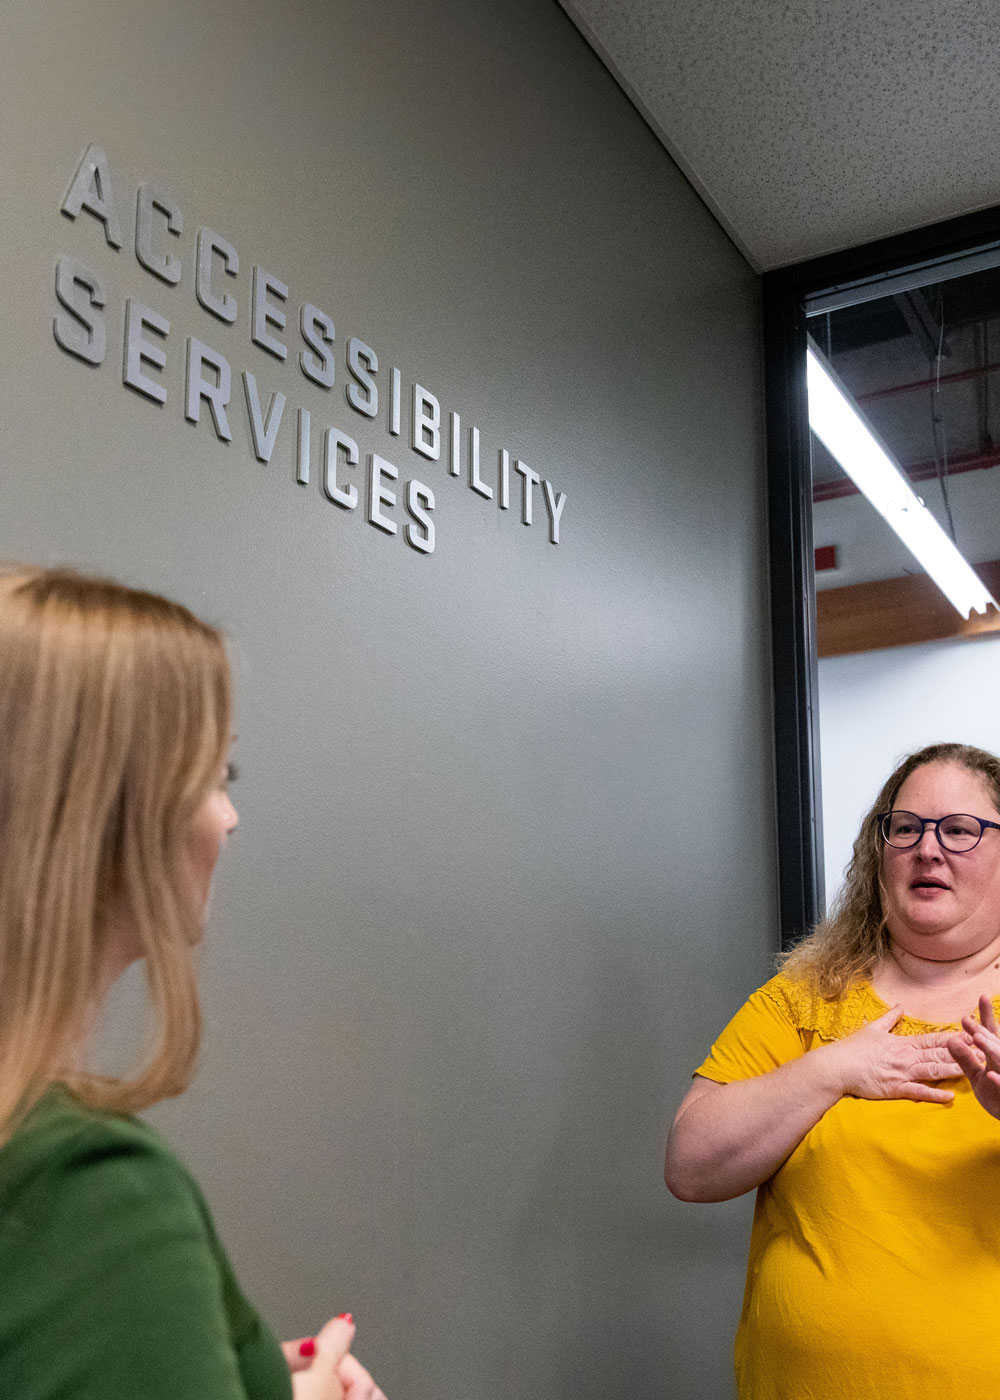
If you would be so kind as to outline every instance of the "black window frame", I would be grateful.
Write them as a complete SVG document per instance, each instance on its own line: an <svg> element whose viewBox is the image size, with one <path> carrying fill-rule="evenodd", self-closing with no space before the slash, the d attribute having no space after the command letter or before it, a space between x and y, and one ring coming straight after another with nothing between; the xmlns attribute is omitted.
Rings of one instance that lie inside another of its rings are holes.
<svg viewBox="0 0 1000 1400"><path fill-rule="evenodd" d="M892 277L907 269L946 260L1000 244L1000 205L871 243L765 273L762 278L775 745L780 937L783 948L812 927L824 913L823 860L811 470L806 385L806 301L869 280Z"/></svg>

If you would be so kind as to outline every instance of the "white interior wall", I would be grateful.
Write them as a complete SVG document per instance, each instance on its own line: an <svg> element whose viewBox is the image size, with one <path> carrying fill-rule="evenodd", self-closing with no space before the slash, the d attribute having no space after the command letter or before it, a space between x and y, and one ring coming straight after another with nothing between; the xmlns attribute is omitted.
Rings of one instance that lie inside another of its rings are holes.
<svg viewBox="0 0 1000 1400"><path fill-rule="evenodd" d="M966 742L994 751L1000 750L1000 636L992 635L973 640L943 641L823 659L819 662L820 724L826 896L828 904L840 885L861 817L899 757L924 745L943 741Z"/></svg>

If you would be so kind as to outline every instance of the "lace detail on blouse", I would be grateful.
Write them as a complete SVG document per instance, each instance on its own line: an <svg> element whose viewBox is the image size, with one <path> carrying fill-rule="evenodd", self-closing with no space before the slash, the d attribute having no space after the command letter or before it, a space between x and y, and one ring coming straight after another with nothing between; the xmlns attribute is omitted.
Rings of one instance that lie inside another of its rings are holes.
<svg viewBox="0 0 1000 1400"><path fill-rule="evenodd" d="M830 1042L841 1039L864 1024L885 1014L890 1008L877 994L868 980L855 981L838 1000L826 999L802 982L778 974L760 989L762 995L774 1004L800 1031L813 1032L821 1041ZM894 1034L911 1035L944 1030L959 1029L958 1022L930 1022L904 1014L892 1029ZM992 1003L1000 1016L1000 997L995 997Z"/></svg>

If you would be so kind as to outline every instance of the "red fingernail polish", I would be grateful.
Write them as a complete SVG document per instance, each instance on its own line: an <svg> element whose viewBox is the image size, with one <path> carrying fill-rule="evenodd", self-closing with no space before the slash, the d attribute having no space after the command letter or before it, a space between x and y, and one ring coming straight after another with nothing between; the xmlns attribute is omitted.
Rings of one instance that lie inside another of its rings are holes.
<svg viewBox="0 0 1000 1400"><path fill-rule="evenodd" d="M304 1358L308 1358L314 1356L316 1349L315 1339L311 1338L307 1338L300 1343L299 1350L299 1354Z"/></svg>
<svg viewBox="0 0 1000 1400"><path fill-rule="evenodd" d="M349 1324L353 1324L353 1314L346 1312L338 1315L338 1320L344 1320Z"/></svg>

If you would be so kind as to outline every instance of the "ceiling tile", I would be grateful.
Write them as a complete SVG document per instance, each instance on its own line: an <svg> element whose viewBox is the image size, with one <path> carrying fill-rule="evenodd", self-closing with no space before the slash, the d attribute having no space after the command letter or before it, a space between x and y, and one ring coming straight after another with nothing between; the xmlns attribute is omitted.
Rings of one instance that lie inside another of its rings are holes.
<svg viewBox="0 0 1000 1400"><path fill-rule="evenodd" d="M772 0L705 0L683 5L673 0L562 0L563 6L645 115L675 159L758 270L765 270L861 243L1000 202L1000 104L997 99L997 70L1000 63L1000 7L995 0Z"/></svg>

